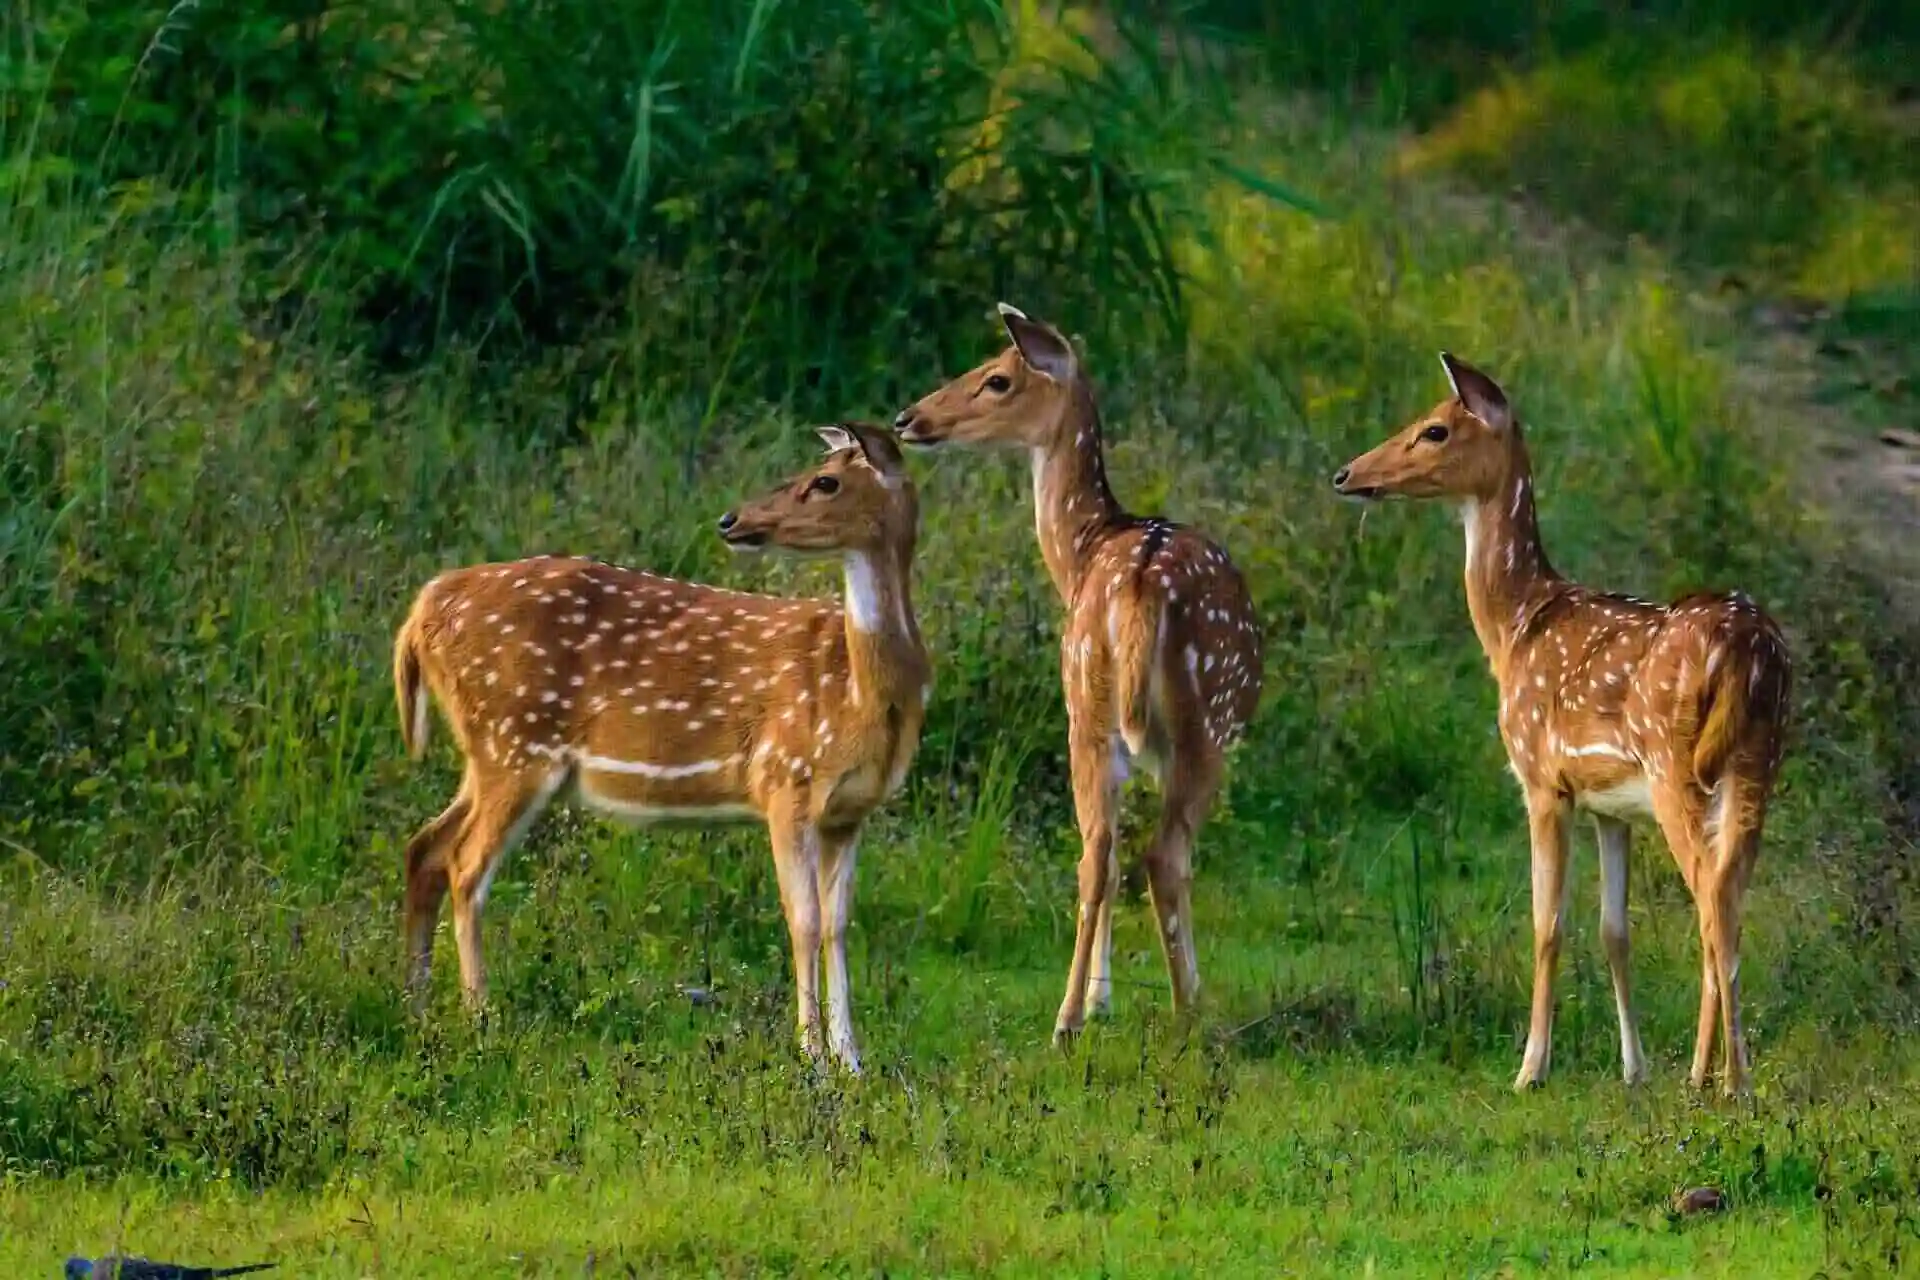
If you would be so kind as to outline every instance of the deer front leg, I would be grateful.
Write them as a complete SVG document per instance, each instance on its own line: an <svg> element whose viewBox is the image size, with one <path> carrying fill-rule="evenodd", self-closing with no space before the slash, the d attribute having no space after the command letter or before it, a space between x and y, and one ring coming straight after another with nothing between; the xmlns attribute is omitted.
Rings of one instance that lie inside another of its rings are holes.
<svg viewBox="0 0 1920 1280"><path fill-rule="evenodd" d="M1109 896L1115 863L1113 821L1115 793L1110 763L1109 734L1102 726L1086 723L1090 717L1074 711L1070 703L1070 759L1077 816L1083 848L1078 871L1078 907L1074 950L1065 995L1056 1020L1054 1044L1069 1045L1084 1027L1087 997L1100 910Z"/></svg>
<svg viewBox="0 0 1920 1280"><path fill-rule="evenodd" d="M1569 852L1567 805L1558 795L1530 790L1527 797L1531 842L1534 966L1531 1014L1523 1064L1513 1086L1519 1091L1544 1084L1550 1067L1552 1022L1554 1009L1552 988L1561 941L1566 902L1566 868Z"/></svg>
<svg viewBox="0 0 1920 1280"><path fill-rule="evenodd" d="M821 943L821 909L819 887L820 845L819 832L794 811L798 806L777 804L769 817L769 829L785 918L789 928L795 980L798 1038L803 1051L816 1064L822 1059L823 1043L817 982Z"/></svg>
<svg viewBox="0 0 1920 1280"><path fill-rule="evenodd" d="M1595 823L1600 865L1602 906L1601 933L1615 998L1621 1048L1623 1081L1630 1086L1644 1082L1649 1074L1631 1004L1629 969L1630 945L1628 917L1628 883L1631 828L1621 820L1602 816Z"/></svg>
<svg viewBox="0 0 1920 1280"><path fill-rule="evenodd" d="M862 1073L853 1029L845 938L851 912L857 855L858 831L820 833L819 896L823 907L828 1050L835 1061L853 1076Z"/></svg>

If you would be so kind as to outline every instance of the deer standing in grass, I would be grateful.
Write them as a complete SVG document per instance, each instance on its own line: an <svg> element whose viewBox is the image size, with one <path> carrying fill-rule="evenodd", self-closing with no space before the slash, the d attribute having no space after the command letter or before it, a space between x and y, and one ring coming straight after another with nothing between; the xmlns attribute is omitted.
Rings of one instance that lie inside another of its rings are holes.
<svg viewBox="0 0 1920 1280"><path fill-rule="evenodd" d="M932 669L910 602L910 571L917 533L917 498L894 439L880 426L850 424L817 428L830 453L817 467L720 519L719 534L732 547L840 557L844 563L845 603L742 594L588 560L546 557L453 570L426 584L395 640L395 684L407 750L423 754L431 699L438 702L465 760L465 775L453 803L407 846L406 929L416 1000L424 996L439 905L450 890L463 986L471 1004L485 1001L479 918L499 861L567 785L587 807L639 822L761 821L768 827L793 954L800 1042L811 1059L823 1051L815 966L824 940L828 1015L825 1048L845 1069L858 1073L845 948L859 830L867 816L901 785L917 748Z"/></svg>
<svg viewBox="0 0 1920 1280"><path fill-rule="evenodd" d="M1723 1087L1730 1095L1748 1089L1748 1057L1738 1008L1741 913L1782 751L1790 698L1790 658L1778 626L1744 594L1695 594L1665 605L1589 590L1555 573L1540 542L1527 449L1505 393L1489 376L1443 352L1453 395L1335 475L1334 488L1353 498L1442 498L1461 504L1466 532L1465 586L1471 617L1500 689L1499 726L1512 769L1523 790L1530 824L1535 955L1531 1020L1517 1089L1544 1083L1550 1063L1554 976L1565 914L1572 808L1594 815L1601 863L1602 932L1619 1022L1623 1077L1631 1085L1646 1079L1647 1067L1631 1006L1627 904L1630 819L1650 818L1659 825L1696 904L1702 951L1702 991L1691 1081L1697 1089L1708 1081L1717 1024L1724 1055Z"/></svg>
<svg viewBox="0 0 1920 1280"><path fill-rule="evenodd" d="M1026 450L1032 462L1037 537L1046 567L1067 610L1060 647L1075 805L1083 846L1075 947L1054 1040L1068 1043L1082 1030L1089 1006L1104 1013L1111 1000L1111 917L1120 882L1114 831L1119 789L1136 764L1154 777L1161 791L1161 822L1144 860L1177 1013L1192 1010L1199 987L1189 895L1193 844L1222 780L1225 754L1250 722L1262 690L1262 635L1243 580L1223 550L1199 533L1165 520L1129 515L1108 488L1094 392L1069 342L1056 329L1002 303L999 310L1011 343L1004 351L899 413L894 430L908 446L997 446Z"/></svg>

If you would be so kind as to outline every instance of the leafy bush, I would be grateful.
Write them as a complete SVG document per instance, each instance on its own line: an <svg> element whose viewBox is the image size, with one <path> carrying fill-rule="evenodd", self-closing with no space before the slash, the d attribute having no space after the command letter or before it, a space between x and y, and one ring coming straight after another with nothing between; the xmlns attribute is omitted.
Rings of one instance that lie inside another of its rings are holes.
<svg viewBox="0 0 1920 1280"><path fill-rule="evenodd" d="M1179 287L1167 249L1168 171L1206 160L1168 104L1178 88L1156 49L1124 31L1110 56L989 0L704 4L668 0L561 6L541 0L378 1L348 6L324 0L181 0L157 23L150 6L62 4L47 24L20 32L0 90L14 134L33 137L39 176L95 173L112 182L164 174L235 217L214 222L281 255L299 247L304 290L349 291L376 326L379 353L411 361L445 338L575 340L601 326L639 360L705 395L816 399L838 411L874 367L929 354L960 313L1008 294L1045 297L1058 310L1088 315L1103 298L1147 297L1161 321L1177 323Z"/></svg>

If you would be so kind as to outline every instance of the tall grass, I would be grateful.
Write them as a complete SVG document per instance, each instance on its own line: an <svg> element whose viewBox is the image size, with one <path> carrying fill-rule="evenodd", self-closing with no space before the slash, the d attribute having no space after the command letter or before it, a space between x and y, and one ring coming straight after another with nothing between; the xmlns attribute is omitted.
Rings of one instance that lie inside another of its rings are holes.
<svg viewBox="0 0 1920 1280"><path fill-rule="evenodd" d="M14 51L0 95L31 147L14 182L33 189L75 172L110 182L164 175L198 204L230 211L219 226L269 254L249 264L283 309L339 294L368 321L370 350L390 361L415 361L453 337L504 348L600 337L642 368L645 381L705 396L840 406L879 368L950 351L952 299L1046 289L1060 306L1084 313L1114 290L1150 303L1155 324L1178 328L1180 291L1167 251L1178 217L1171 175L1214 164L1205 129L1178 128L1183 75L1127 24L1104 54L1027 6L968 0L757 2L716 10L675 0L631 0L596 8L518 1L422 6L403 0L346 5L178 4L159 22L147 7L57 4L37 23L8 28Z"/></svg>

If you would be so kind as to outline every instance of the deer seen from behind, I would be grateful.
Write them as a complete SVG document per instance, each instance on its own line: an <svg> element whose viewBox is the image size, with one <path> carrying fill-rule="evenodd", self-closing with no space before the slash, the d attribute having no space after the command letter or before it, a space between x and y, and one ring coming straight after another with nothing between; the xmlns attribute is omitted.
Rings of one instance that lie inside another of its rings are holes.
<svg viewBox="0 0 1920 1280"><path fill-rule="evenodd" d="M733 549L777 548L796 555L837 557L844 563L845 602L771 597L703 586L585 559L545 557L452 570L426 584L395 640L395 681L405 745L416 759L424 751L431 701L438 704L464 759L464 776L453 802L407 845L405 926L415 1000L424 998L440 902L450 894L464 992L476 1006L486 999L479 918L493 877L508 851L563 789L589 808L636 822L762 822L768 829L792 948L800 1040L807 1055L858 1072L845 948L858 836L866 816L901 786L917 748L932 671L910 600L910 572L917 534L917 497L892 436L881 426L847 424L816 429L830 450L820 465L721 518L718 533ZM823 941L828 1017L823 1043L816 972Z"/></svg>
<svg viewBox="0 0 1920 1280"><path fill-rule="evenodd" d="M1075 948L1055 1030L1055 1042L1069 1042L1082 1030L1089 1006L1103 1013L1110 1003L1112 913L1120 879L1114 841L1119 789L1136 766L1154 777L1161 793L1161 818L1144 863L1178 1014L1192 1010L1199 988L1190 897L1192 847L1222 781L1225 757L1255 712L1262 686L1262 633L1242 577L1223 550L1198 532L1169 521L1129 514L1109 489L1094 391L1069 341L1055 328L1002 303L998 309L1011 344L990 360L932 392L896 416L895 431L909 447L997 447L1024 451L1031 458L1037 535L1044 563L1066 609L1060 644L1074 799L1082 843Z"/></svg>
<svg viewBox="0 0 1920 1280"><path fill-rule="evenodd" d="M1630 1000L1628 904L1629 820L1650 819L1660 828L1696 904L1702 953L1702 988L1691 1082L1704 1088L1711 1070L1716 1027L1724 1054L1723 1088L1731 1095L1749 1088L1749 1064L1739 1007L1741 915L1773 784L1781 762L1792 684L1787 646L1776 624L1744 594L1695 594L1665 605L1579 587L1553 570L1541 545L1527 448L1505 392L1488 376L1446 353L1441 355L1454 394L1334 475L1334 489L1348 497L1442 499L1459 505L1466 529L1465 587L1471 618L1500 690L1499 729L1526 804L1531 837L1535 975L1529 1031L1516 1089L1543 1084L1551 1057L1552 986L1564 925L1572 810L1593 814L1600 855L1603 940L1616 1004L1624 1080L1638 1084L1648 1072Z"/></svg>

